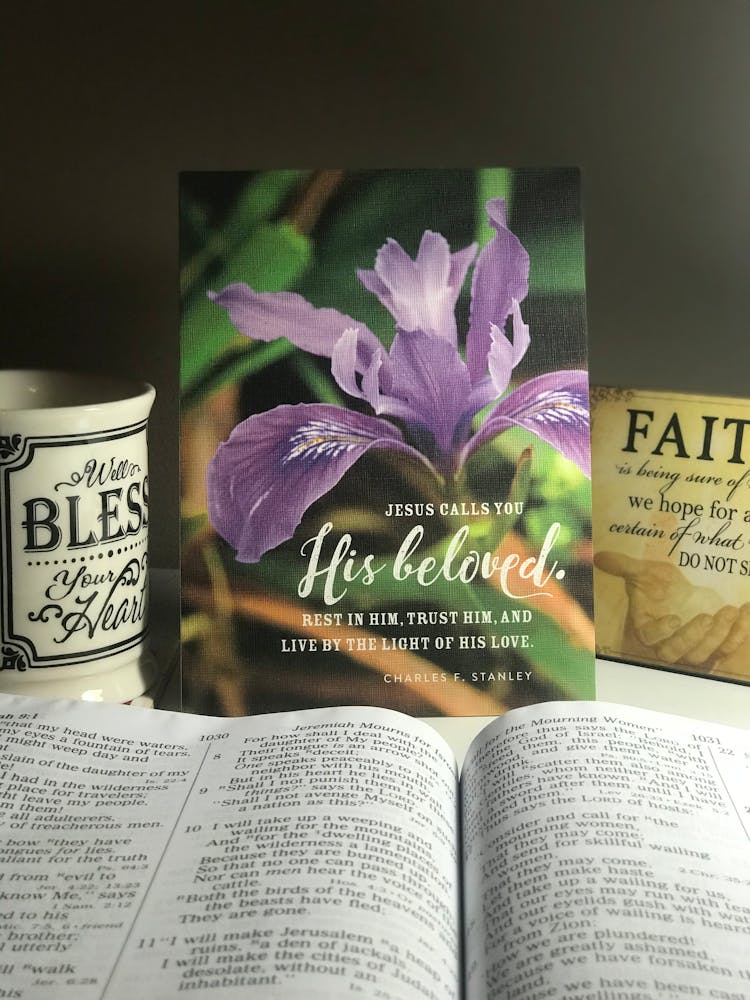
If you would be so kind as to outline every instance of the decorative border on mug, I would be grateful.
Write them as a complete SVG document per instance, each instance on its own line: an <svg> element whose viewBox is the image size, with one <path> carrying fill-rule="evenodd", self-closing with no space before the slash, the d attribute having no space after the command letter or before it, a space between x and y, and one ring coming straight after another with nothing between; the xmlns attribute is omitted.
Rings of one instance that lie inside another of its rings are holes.
<svg viewBox="0 0 750 1000"><path fill-rule="evenodd" d="M0 436L0 462L14 458L16 452L19 452L23 440L20 434Z"/></svg>

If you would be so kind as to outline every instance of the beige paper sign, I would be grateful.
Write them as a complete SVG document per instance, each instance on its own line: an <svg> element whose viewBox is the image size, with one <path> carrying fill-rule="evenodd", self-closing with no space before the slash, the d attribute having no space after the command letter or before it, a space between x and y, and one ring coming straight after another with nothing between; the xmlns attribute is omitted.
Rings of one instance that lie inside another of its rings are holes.
<svg viewBox="0 0 750 1000"><path fill-rule="evenodd" d="M596 647L600 655L750 683L750 430L750 401L646 390L591 387Z"/></svg>

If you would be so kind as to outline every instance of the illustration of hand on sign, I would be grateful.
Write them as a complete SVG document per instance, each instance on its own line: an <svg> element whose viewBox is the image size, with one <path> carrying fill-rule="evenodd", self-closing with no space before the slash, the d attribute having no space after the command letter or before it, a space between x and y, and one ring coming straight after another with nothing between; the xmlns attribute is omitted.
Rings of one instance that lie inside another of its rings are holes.
<svg viewBox="0 0 750 1000"><path fill-rule="evenodd" d="M719 595L710 589L693 585L678 568L665 561L636 559L620 553L606 551L595 554L595 568L624 580L627 610L623 626L622 650L635 659L655 661L667 666L676 665L701 668L707 671L742 676L749 674L745 647L750 638L750 602L738 607L723 603Z"/></svg>

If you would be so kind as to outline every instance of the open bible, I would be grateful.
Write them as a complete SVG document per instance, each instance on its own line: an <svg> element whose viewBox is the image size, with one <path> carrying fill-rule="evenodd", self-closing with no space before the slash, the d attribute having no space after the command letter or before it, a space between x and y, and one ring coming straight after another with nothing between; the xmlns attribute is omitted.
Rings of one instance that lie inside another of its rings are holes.
<svg viewBox="0 0 750 1000"><path fill-rule="evenodd" d="M377 998L381 1000L641 1000L673 997L750 998L750 734L737 730L619 706L590 703L540 704L510 712L480 733L465 756L460 783L449 746L425 723L384 709L324 709L240 719L222 719L71 702L47 702L6 696L0 698L0 996L38 1000L130 1000L135 996L169 998L192 994L222 998Z"/></svg>

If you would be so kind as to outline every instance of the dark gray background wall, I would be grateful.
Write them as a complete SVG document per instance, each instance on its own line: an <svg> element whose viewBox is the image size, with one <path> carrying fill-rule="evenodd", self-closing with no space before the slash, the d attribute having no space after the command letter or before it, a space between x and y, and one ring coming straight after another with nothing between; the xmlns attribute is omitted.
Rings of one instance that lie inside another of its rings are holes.
<svg viewBox="0 0 750 1000"><path fill-rule="evenodd" d="M344 3L57 4L28 2L3 15L3 169L2 366L106 368L154 382L160 395L152 417L152 558L155 566L176 566L178 489L177 420L177 175L179 170L290 166L579 164L583 168L592 382L750 395L750 115L750 3L746 0L546 0L382 3L352 1Z"/></svg>

